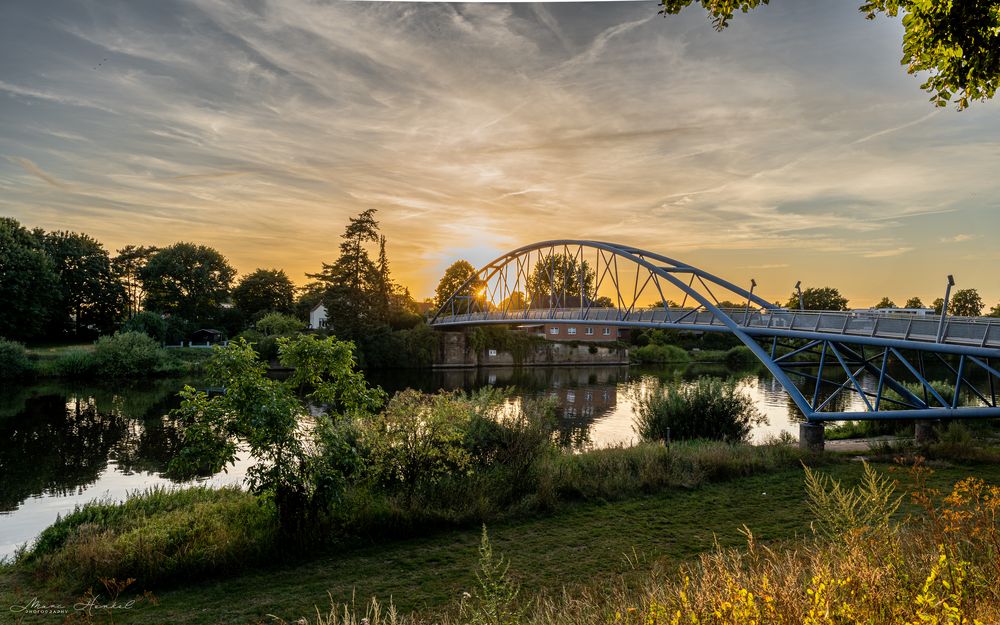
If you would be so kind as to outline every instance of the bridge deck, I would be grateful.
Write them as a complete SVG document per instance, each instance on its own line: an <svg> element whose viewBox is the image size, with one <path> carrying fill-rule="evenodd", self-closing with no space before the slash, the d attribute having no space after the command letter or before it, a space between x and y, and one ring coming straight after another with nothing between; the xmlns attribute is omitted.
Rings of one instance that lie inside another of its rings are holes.
<svg viewBox="0 0 1000 625"><path fill-rule="evenodd" d="M751 334L762 335L771 334L813 336L840 336L850 343L852 339L862 338L909 343L917 347L933 344L971 348L1000 349L1000 318L946 317L941 340L937 337L941 320L939 316L900 315L860 312L724 309L724 313ZM557 308L553 309L532 309L513 312L480 312L440 316L431 324L435 326L470 325L499 323L522 324L526 322L572 322L672 329L711 330L726 331L726 324L711 311L692 309L651 309L627 311L611 308Z"/></svg>

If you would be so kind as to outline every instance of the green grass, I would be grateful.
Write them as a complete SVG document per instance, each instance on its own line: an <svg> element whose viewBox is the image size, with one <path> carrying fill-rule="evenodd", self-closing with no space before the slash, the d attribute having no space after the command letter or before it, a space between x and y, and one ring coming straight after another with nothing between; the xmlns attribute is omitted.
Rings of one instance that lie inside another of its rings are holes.
<svg viewBox="0 0 1000 625"><path fill-rule="evenodd" d="M795 538L809 533L810 516L806 508L802 469L792 468L771 473L608 503L588 502L568 506L554 515L536 515L490 524L494 549L511 559L511 570L528 594L586 584L592 587L622 579L637 580L658 561L672 567L720 544L736 546L745 543L738 531L745 523L760 540L771 541ZM272 622L266 614L276 614L290 621L313 613L313 605L328 606L328 590L336 601L350 601L353 594L361 604L374 594L386 602L391 598L401 611L420 611L427 614L452 608L460 594L473 588L480 528L472 525L419 538L351 548L319 555L307 562L252 569L218 580L191 584L156 593L160 603L115 613L115 623L231 624ZM0 604L16 603L15 587L21 586L20 598L38 595L41 601L69 601L56 590L35 589L30 578L8 571L0 573ZM956 466L937 467L932 483L944 489L969 474L1000 484L1000 465ZM861 464L832 461L823 471L851 485L861 477ZM38 616L23 623L52 623L53 616ZM900 493L908 492L906 474L892 473L901 480Z"/></svg>
<svg viewBox="0 0 1000 625"><path fill-rule="evenodd" d="M65 353L80 350L92 352L94 349L94 343L93 341L79 343L35 346L26 348L29 356L40 359L57 358Z"/></svg>

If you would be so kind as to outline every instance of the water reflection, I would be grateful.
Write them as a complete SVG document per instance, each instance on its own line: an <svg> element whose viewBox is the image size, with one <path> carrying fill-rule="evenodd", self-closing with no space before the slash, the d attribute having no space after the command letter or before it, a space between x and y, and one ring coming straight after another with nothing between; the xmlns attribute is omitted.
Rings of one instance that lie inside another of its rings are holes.
<svg viewBox="0 0 1000 625"><path fill-rule="evenodd" d="M18 545L32 539L58 515L70 512L75 505L96 499L122 500L129 492L155 486L166 486L172 483L161 475L177 447L177 436L165 414L179 403L175 396L184 381L166 380L128 386L71 385L47 384L11 389L3 394L0 403L0 464L0 556L10 555ZM229 473L213 477L209 482L215 484L239 483L245 474L246 464L242 459Z"/></svg>
<svg viewBox="0 0 1000 625"><path fill-rule="evenodd" d="M177 437L165 414L179 403L175 395L185 381L166 380L128 386L72 385L54 383L4 388L0 396L0 513L0 555L10 554L18 544L32 540L38 532L77 504L100 498L119 500L129 492L157 485L171 485L162 475L177 446ZM540 367L368 372L369 381L393 392L410 387L426 391L480 388L486 386L513 387L519 397L551 397L557 401L560 443L576 449L635 442L633 423L635 398L658 381L693 380L701 376L736 377L769 421L753 430L751 436L757 443L785 431L795 435L802 416L775 379L762 371L735 373L719 365L696 364L688 367ZM210 484L242 483L249 462L242 459L226 473L211 477ZM832 402L829 409L861 411L866 407L857 393L841 393ZM866 375L858 379L866 390L875 391L878 378ZM820 396L824 400L837 386L828 384ZM814 389L803 387L810 399Z"/></svg>

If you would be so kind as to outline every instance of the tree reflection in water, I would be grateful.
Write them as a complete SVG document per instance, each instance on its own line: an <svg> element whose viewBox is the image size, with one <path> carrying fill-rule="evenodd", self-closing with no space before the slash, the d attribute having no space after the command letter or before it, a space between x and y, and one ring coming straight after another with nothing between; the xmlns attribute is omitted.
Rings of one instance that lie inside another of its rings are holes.
<svg viewBox="0 0 1000 625"><path fill-rule="evenodd" d="M144 471L162 474L178 442L164 415L176 404L175 394L183 383L175 379L124 387L77 386L61 384L48 384L12 389L0 405L0 437L5 442L0 451L0 512L14 511L28 496L72 494L95 482L112 461L124 472Z"/></svg>

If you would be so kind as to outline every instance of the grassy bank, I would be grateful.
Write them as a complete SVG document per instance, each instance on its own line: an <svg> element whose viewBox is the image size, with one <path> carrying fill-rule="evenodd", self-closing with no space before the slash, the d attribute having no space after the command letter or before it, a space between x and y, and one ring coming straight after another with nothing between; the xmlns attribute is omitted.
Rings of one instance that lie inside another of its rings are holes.
<svg viewBox="0 0 1000 625"><path fill-rule="evenodd" d="M151 341L142 341L142 345L122 345L126 341L105 336L101 341L79 344L31 347L23 349L24 358L16 370L12 367L10 378L70 379L81 380L104 378L124 379L194 375L202 372L206 362L211 356L211 350L198 348L161 348Z"/></svg>
<svg viewBox="0 0 1000 625"><path fill-rule="evenodd" d="M614 501L795 467L802 457L796 449L781 445L755 447L698 442L665 446L651 444L594 451L583 454L558 453L545 456L515 480L507 467L447 477L405 492L374 488L365 482L353 485L317 525L292 537L282 535L274 507L267 499L259 503L244 490L199 488L176 491L155 490L133 496L123 504L97 503L82 506L43 532L35 544L19 558L17 568L53 588L81 590L105 577L134 578L146 586L157 588L232 574L250 563L298 561L319 549L337 550L356 546L541 514L558 513L575 504Z"/></svg>
<svg viewBox="0 0 1000 625"><path fill-rule="evenodd" d="M609 588L641 589L652 570L674 572L677 566L719 546L740 546L746 541L739 531L744 524L752 529L758 541L779 541L809 536L812 517L806 506L802 468L786 468L767 473L646 495L635 493L609 501L586 499L545 514L525 514L490 523L495 549L510 558L512 576L521 583L527 601L539 591L558 596L564 586L571 592L610 593ZM329 550L309 559L238 568L228 576L155 590L159 602L115 613L115 623L244 623L269 622L268 613L290 620L313 614L314 606L326 607L329 592L335 601L364 603L372 595L394 603L401 612L437 613L454 611L462 592L473 590L479 540L479 524L451 527L420 537L383 541L361 540ZM0 601L10 604L37 595L44 601L67 600L66 592L40 586L23 570L9 570L0 575ZM973 474L995 483L1000 482L1000 465L940 466L930 478L930 484L949 491L953 482ZM822 469L849 485L861 477L861 464L833 461ZM901 493L913 486L907 473L898 472ZM51 616L24 618L23 623L51 622ZM907 504L900 514L916 510Z"/></svg>

